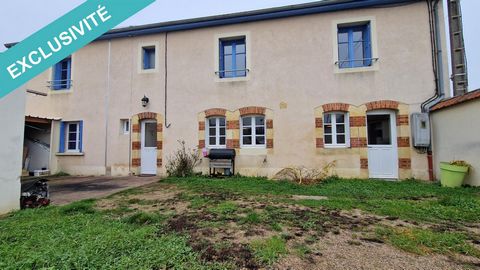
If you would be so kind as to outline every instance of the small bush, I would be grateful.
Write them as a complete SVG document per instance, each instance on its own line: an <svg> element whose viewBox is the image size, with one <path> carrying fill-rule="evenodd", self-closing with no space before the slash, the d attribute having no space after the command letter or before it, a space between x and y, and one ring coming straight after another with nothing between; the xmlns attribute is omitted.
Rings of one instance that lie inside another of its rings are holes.
<svg viewBox="0 0 480 270"><path fill-rule="evenodd" d="M256 240L251 243L251 246L257 259L261 262L267 264L272 264L276 261L283 255L287 254L286 241L279 237L275 236L264 240Z"/></svg>
<svg viewBox="0 0 480 270"><path fill-rule="evenodd" d="M299 184L315 184L324 180L331 175L331 171L336 167L336 161L333 161L324 166L321 170L307 168L303 166L294 166L288 167L283 169L275 175L276 179L293 181Z"/></svg>
<svg viewBox="0 0 480 270"><path fill-rule="evenodd" d="M180 147L171 157L170 156L166 165L167 174L172 177L185 177L194 176L194 168L200 163L201 159L196 149L187 149L184 141L179 141Z"/></svg>

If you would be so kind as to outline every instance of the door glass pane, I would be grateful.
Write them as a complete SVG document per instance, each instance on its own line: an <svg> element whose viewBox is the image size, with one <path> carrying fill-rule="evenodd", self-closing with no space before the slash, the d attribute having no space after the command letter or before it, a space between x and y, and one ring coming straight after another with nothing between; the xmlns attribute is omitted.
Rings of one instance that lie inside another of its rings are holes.
<svg viewBox="0 0 480 270"><path fill-rule="evenodd" d="M368 137L368 145L391 145L391 130L390 115L367 115Z"/></svg>
<svg viewBox="0 0 480 270"><path fill-rule="evenodd" d="M147 147L157 147L157 124L155 123L145 123L145 133L144 140L145 138L144 146Z"/></svg>

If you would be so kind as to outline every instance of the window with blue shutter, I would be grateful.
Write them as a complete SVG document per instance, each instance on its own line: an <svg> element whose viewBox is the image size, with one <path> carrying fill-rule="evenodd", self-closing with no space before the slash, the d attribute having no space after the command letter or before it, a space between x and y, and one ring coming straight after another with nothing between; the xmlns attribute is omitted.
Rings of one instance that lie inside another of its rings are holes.
<svg viewBox="0 0 480 270"><path fill-rule="evenodd" d="M144 47L143 49L142 47L143 55L143 69L146 70L151 69L155 69L156 64L155 61L155 56L156 52L155 47Z"/></svg>
<svg viewBox="0 0 480 270"><path fill-rule="evenodd" d="M54 90L61 90L70 89L71 85L71 59L72 58L68 57L56 64L53 68L53 80L51 84L51 89Z"/></svg>
<svg viewBox="0 0 480 270"><path fill-rule="evenodd" d="M219 68L220 66L219 74L220 78L225 78L244 77L247 75L246 60L246 41L245 36L241 38L231 39L224 39L220 40L219 49L220 47Z"/></svg>
<svg viewBox="0 0 480 270"><path fill-rule="evenodd" d="M371 32L370 23L353 26L342 26L338 27L338 65L340 69L349 68L366 67L372 65Z"/></svg>
<svg viewBox="0 0 480 270"><path fill-rule="evenodd" d="M60 122L60 134L59 153L72 152L83 153L83 121L78 121L76 122Z"/></svg>

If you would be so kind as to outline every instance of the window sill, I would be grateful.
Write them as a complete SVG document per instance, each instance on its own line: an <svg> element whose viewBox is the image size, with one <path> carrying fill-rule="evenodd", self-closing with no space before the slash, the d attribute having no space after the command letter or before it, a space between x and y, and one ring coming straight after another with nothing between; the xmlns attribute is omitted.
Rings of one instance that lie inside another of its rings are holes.
<svg viewBox="0 0 480 270"><path fill-rule="evenodd" d="M344 145L324 145L324 148L327 149L346 149L350 148L350 146Z"/></svg>
<svg viewBox="0 0 480 270"><path fill-rule="evenodd" d="M139 72L139 74L148 74L157 73L159 72L158 68L153 68L155 69L141 69Z"/></svg>
<svg viewBox="0 0 480 270"><path fill-rule="evenodd" d="M268 153L268 152L267 148L263 147L248 147L246 148L244 147L240 149L239 152L240 155L267 155Z"/></svg>
<svg viewBox="0 0 480 270"><path fill-rule="evenodd" d="M67 152L63 153L56 153L56 156L84 156L84 153L82 152Z"/></svg>
<svg viewBox="0 0 480 270"><path fill-rule="evenodd" d="M379 64L373 64L375 65L365 67L349 68L339 68L338 65L335 65L335 73L338 74L358 73L366 72L370 72L377 71L379 70L378 65Z"/></svg>
<svg viewBox="0 0 480 270"><path fill-rule="evenodd" d="M227 82L225 83L232 82L239 82L248 81L250 80L250 76L248 74L247 76L241 77L223 78L216 77L215 82L220 82L218 83Z"/></svg>
<svg viewBox="0 0 480 270"><path fill-rule="evenodd" d="M52 90L50 89L48 92L49 95L54 95L69 94L73 92L72 88L68 89L66 89Z"/></svg>

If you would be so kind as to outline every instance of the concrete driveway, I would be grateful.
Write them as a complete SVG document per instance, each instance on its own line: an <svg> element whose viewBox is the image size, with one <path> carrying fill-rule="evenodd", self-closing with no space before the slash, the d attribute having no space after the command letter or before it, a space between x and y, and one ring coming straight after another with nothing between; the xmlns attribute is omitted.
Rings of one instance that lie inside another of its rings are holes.
<svg viewBox="0 0 480 270"><path fill-rule="evenodd" d="M50 191L50 197L53 205L64 205L69 203L86 199L99 198L107 196L118 192L124 190L145 185L159 181L160 177L141 177L132 176L128 177L66 177L50 179L49 185Z"/></svg>

